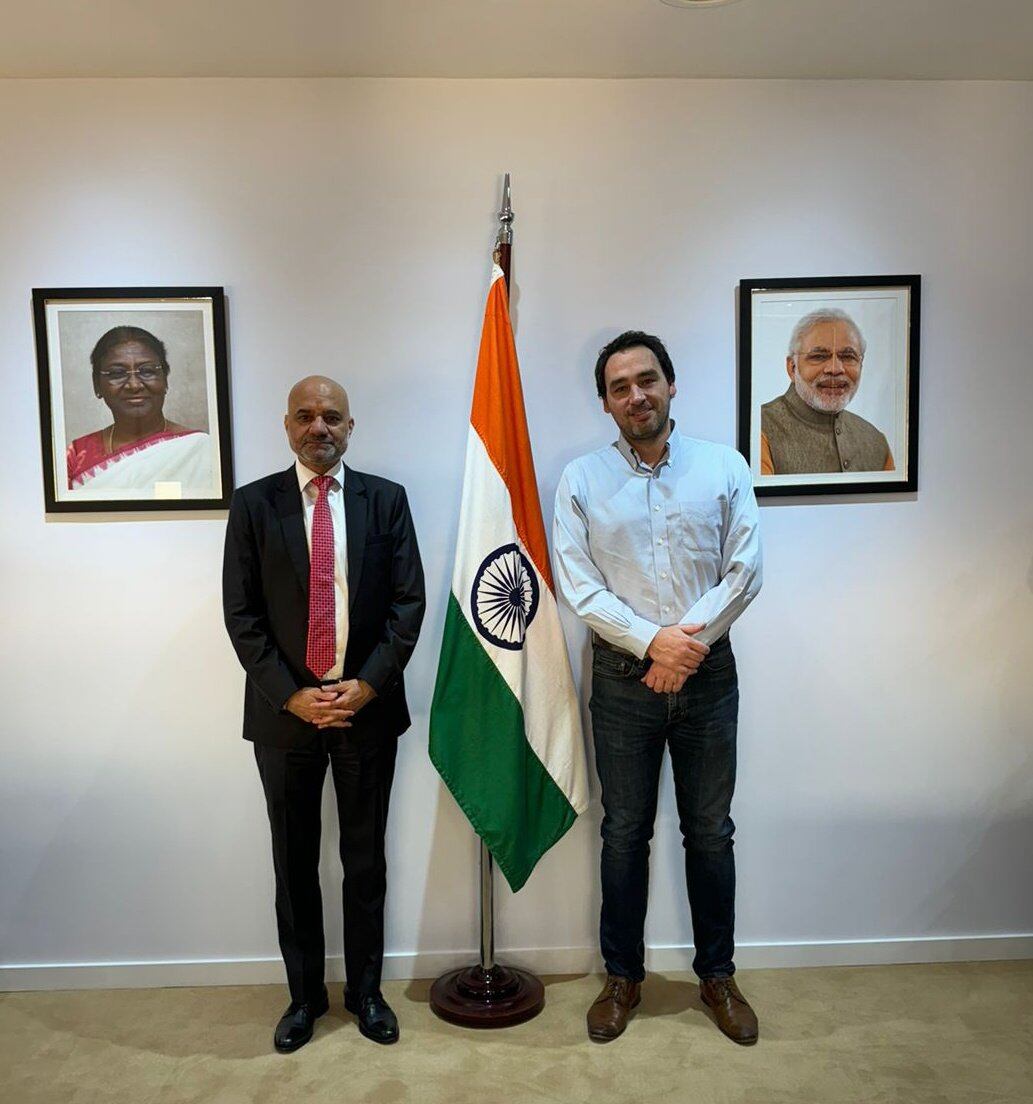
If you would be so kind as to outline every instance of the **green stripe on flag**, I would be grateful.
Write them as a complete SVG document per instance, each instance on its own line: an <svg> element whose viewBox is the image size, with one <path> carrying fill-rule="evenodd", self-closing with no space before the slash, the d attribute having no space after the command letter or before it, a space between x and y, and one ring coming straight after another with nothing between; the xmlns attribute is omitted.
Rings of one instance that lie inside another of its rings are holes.
<svg viewBox="0 0 1033 1104"><path fill-rule="evenodd" d="M430 722L430 757L462 810L495 859L514 892L523 886L539 858L563 836L577 817L571 805L527 742L522 708L467 621L454 594L450 593Z"/></svg>

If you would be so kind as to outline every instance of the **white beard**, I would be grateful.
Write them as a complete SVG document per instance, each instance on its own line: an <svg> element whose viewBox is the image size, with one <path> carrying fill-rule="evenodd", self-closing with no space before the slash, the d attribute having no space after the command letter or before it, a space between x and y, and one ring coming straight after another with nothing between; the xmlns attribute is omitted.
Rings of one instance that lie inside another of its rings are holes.
<svg viewBox="0 0 1033 1104"><path fill-rule="evenodd" d="M837 413L843 410L853 398L857 389L857 383L850 385L844 389L830 392L815 385L808 384L797 369L792 376L796 392L803 401L814 410L825 413Z"/></svg>

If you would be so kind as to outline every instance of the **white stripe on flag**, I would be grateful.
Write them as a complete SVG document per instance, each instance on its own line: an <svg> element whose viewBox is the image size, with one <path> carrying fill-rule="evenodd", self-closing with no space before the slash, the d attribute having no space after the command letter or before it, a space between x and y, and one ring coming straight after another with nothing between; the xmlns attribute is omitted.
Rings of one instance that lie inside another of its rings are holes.
<svg viewBox="0 0 1033 1104"><path fill-rule="evenodd" d="M554 596L530 558L539 586L539 606L527 630L522 650L504 649L485 638L478 630L471 609L471 590L478 567L493 550L509 543L517 543L526 556L527 552L517 536L509 491L473 426L469 431L459 528L460 538L452 584L453 592L472 631L524 710L526 738L537 756L578 815L588 807L588 790L584 756L572 744L582 739L577 697L571 679L565 641Z"/></svg>

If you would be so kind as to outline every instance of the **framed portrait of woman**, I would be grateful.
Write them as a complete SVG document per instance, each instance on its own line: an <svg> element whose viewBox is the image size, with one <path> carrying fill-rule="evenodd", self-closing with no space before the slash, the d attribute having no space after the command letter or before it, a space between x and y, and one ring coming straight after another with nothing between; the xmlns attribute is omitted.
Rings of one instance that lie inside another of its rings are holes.
<svg viewBox="0 0 1033 1104"><path fill-rule="evenodd" d="M757 497L813 495L878 494L917 490L919 343L921 277L908 275L742 280L739 291L739 448L751 466Z"/></svg>
<svg viewBox="0 0 1033 1104"><path fill-rule="evenodd" d="M37 357L45 504L46 512L226 510L233 489L224 298L222 287L176 287L172 288L53 288L32 290Z"/></svg>

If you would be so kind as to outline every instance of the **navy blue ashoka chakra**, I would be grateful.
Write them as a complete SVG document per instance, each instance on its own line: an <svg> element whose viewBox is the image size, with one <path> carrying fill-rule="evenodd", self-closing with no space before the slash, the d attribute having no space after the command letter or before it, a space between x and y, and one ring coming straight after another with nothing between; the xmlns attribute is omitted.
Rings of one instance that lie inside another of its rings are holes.
<svg viewBox="0 0 1033 1104"><path fill-rule="evenodd" d="M539 602L539 584L532 564L514 542L497 548L486 557L476 573L471 592L471 610L475 625L480 635L494 645L511 650L520 650L523 646L527 628L536 614Z"/></svg>

